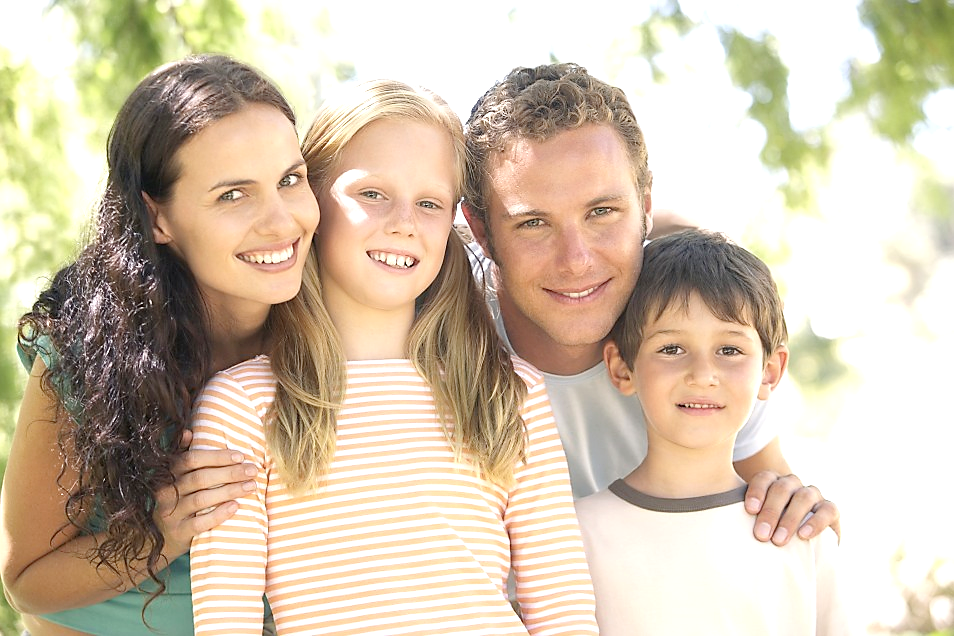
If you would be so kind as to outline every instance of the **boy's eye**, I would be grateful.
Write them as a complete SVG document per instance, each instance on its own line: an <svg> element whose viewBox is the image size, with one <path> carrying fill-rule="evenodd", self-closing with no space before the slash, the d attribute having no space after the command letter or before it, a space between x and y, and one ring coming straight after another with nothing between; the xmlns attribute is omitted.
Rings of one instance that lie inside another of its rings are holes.
<svg viewBox="0 0 954 636"><path fill-rule="evenodd" d="M439 205L432 201L422 201L418 204L422 207L429 209L440 209Z"/></svg>
<svg viewBox="0 0 954 636"><path fill-rule="evenodd" d="M370 199L375 200L380 198L382 196L377 191L367 191L361 192L361 196Z"/></svg>
<svg viewBox="0 0 954 636"><path fill-rule="evenodd" d="M659 349L659 353L666 355L675 355L679 353L681 349L678 345L665 345Z"/></svg>
<svg viewBox="0 0 954 636"><path fill-rule="evenodd" d="M727 356L741 355L742 351L738 347L732 346L724 346L720 348L720 354Z"/></svg>

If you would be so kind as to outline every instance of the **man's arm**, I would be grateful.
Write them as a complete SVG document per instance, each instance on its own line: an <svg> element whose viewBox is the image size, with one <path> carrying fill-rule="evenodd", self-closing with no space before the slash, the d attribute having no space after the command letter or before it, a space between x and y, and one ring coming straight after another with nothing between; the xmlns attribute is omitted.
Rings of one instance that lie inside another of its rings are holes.
<svg viewBox="0 0 954 636"><path fill-rule="evenodd" d="M793 474L781 451L780 440L776 437L760 451L745 459L734 462L735 470L749 485L746 495L745 507L749 513L757 515L754 533L759 541L771 540L775 545L783 546L797 533L800 538L808 539L818 535L826 528L830 527L840 536L840 512L834 503L825 499L816 486L804 486L799 478ZM801 523L811 513L811 517Z"/></svg>

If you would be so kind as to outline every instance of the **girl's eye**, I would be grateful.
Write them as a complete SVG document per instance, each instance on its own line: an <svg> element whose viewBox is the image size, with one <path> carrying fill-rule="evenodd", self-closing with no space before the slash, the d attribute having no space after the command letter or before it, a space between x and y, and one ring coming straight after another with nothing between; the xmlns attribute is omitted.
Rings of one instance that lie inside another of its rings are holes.
<svg viewBox="0 0 954 636"><path fill-rule="evenodd" d="M300 182L302 178L299 174L295 173L291 173L282 178L279 183L279 187L286 187L295 185Z"/></svg>
<svg viewBox="0 0 954 636"><path fill-rule="evenodd" d="M234 201L244 197L246 195L239 190L235 189L226 192L219 196L219 201Z"/></svg>

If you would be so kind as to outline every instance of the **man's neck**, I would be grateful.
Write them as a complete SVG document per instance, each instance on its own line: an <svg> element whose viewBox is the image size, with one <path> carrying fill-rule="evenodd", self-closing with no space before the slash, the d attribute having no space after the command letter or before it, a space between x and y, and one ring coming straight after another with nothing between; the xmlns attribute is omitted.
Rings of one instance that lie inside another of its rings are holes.
<svg viewBox="0 0 954 636"><path fill-rule="evenodd" d="M498 302L507 337L513 350L517 355L545 373L568 376L581 373L597 365L602 359L603 343L567 346L557 342L519 311L505 293L498 293Z"/></svg>

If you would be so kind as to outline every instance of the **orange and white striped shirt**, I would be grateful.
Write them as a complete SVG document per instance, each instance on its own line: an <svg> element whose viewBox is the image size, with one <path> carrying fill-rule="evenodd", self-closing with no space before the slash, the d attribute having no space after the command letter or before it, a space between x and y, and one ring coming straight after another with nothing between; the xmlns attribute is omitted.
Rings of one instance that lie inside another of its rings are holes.
<svg viewBox="0 0 954 636"><path fill-rule="evenodd" d="M257 491L239 500L240 509L230 520L194 539L190 556L196 634L261 636L264 594L268 596L279 634L363 635L444 634L483 636L597 634L593 593L575 515L564 455L540 374L518 359L515 366L530 388L521 413L528 431L526 462L515 467L516 484L509 492L489 483L458 463L437 417L431 389L408 360L349 361L347 390L337 423L337 450L324 483L298 497L287 493L265 443L264 418L276 391L268 357L259 357L217 374L203 390L195 409L193 448L230 448L241 452L258 466ZM522 622L507 600L506 579L513 566Z"/></svg>

